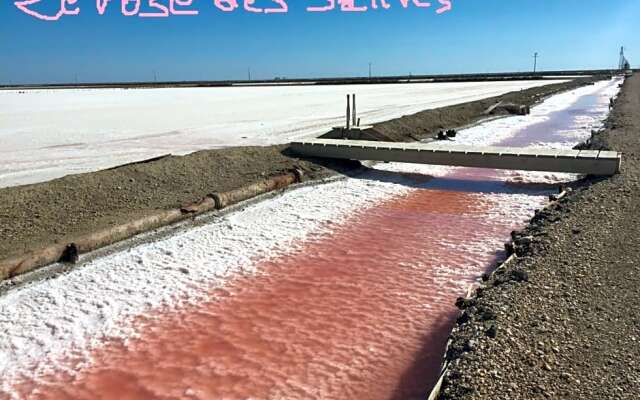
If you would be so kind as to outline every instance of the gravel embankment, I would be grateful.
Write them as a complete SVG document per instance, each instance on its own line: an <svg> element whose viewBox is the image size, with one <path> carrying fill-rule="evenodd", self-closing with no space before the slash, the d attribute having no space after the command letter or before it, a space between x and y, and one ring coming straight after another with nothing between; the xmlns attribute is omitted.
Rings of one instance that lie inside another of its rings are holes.
<svg viewBox="0 0 640 400"><path fill-rule="evenodd" d="M519 260L504 271L485 282L475 297L459 304L464 311L452 335L452 342L447 357L451 363L444 380L440 399L590 399L640 399L640 73L627 80L611 114L605 130L595 135L590 145L594 148L610 148L624 153L622 173L607 180L591 180L548 212L538 213L527 229L514 235Z"/></svg>
<svg viewBox="0 0 640 400"><path fill-rule="evenodd" d="M418 140L433 136L440 130L466 126L477 122L487 117L484 113L488 108L500 102L533 106L546 98L558 93L570 90L604 78L604 76L595 76L591 78L583 78L575 80L517 91L511 92L504 95L466 103L422 111L413 115L395 119L374 125L376 136L372 139L380 141L395 141L402 142Z"/></svg>

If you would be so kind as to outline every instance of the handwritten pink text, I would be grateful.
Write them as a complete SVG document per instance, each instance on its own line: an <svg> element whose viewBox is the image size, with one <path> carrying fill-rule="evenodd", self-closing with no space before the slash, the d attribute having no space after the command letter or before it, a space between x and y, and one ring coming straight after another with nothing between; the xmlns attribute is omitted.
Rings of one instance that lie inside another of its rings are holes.
<svg viewBox="0 0 640 400"><path fill-rule="evenodd" d="M127 17L156 18L164 18L172 16L191 16L198 15L200 11L194 6L194 0L81 0L84 2L95 1L95 9L99 15L104 15L111 6L118 8L121 14ZM386 10L396 6L404 8L414 7L421 8L433 8L437 14L442 14L452 10L453 0L435 0L431 2L422 0L307 0L306 11L313 13L334 11L347 12L366 12L370 10ZM81 10L78 0L18 0L13 3L17 8L26 14L44 21L58 21L64 16L79 15ZM249 13L264 14L289 13L288 0L208 0L216 9L227 13L243 11ZM51 12L38 11L38 4L52 6L55 11Z"/></svg>

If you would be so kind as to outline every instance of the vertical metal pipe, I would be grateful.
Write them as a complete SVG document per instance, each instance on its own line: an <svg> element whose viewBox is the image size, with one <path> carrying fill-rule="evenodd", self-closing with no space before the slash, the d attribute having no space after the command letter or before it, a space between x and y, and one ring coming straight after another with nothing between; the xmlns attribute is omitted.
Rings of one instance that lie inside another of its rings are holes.
<svg viewBox="0 0 640 400"><path fill-rule="evenodd" d="M350 95L347 95L347 101L346 120L346 129L349 130L350 128L351 112L350 108L351 102Z"/></svg>
<svg viewBox="0 0 640 400"><path fill-rule="evenodd" d="M353 103L352 110L352 126L355 127L357 126L357 118L356 113L357 115L356 108L356 94L353 94L352 97L352 105Z"/></svg>

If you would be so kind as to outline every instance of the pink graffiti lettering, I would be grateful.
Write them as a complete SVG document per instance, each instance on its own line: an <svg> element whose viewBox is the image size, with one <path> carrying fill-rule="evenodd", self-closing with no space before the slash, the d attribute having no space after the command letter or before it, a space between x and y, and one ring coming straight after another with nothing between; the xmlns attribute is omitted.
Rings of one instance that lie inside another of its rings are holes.
<svg viewBox="0 0 640 400"><path fill-rule="evenodd" d="M443 6L436 10L437 15L438 14L441 14L452 10L452 5L451 0L439 0L439 3Z"/></svg>
<svg viewBox="0 0 640 400"><path fill-rule="evenodd" d="M78 15L80 11L80 8L76 6L73 10L67 10L67 5L74 6L77 2L77 0L60 0L60 8L55 15L45 15L31 9L28 7L34 4L40 3L41 0L23 0L21 1L16 1L14 4L16 7L25 13L34 17L41 20L48 21L56 21L60 19L63 15Z"/></svg>
<svg viewBox="0 0 640 400"><path fill-rule="evenodd" d="M255 0L245 0L244 3L244 9L249 12L256 13L262 13L264 10L261 8L257 8L252 5L255 3Z"/></svg>
<svg viewBox="0 0 640 400"><path fill-rule="evenodd" d="M140 10L141 5L140 0L122 0L121 7L121 11L124 16L134 16L138 14ZM130 3L134 3L134 9L132 10L128 10L126 6Z"/></svg>
<svg viewBox="0 0 640 400"><path fill-rule="evenodd" d="M171 15L199 15L199 10L186 10L176 9L176 7L189 7L193 5L193 0L169 0L169 7L166 6L157 2L159 0L146 0L148 6L159 11L151 12L140 12L142 0L121 0L121 14L127 17L133 16L137 16L145 18L150 17L168 17ZM96 0L98 12L101 16L105 11L106 7L110 0ZM129 3L134 3L133 9L128 8Z"/></svg>
<svg viewBox="0 0 640 400"><path fill-rule="evenodd" d="M236 0L214 0L214 3L216 7L225 12L231 12L238 8L238 4Z"/></svg>
<svg viewBox="0 0 640 400"><path fill-rule="evenodd" d="M288 6L285 0L271 0L275 3L280 6L277 8L266 8L264 12L268 14L271 13L287 13L288 11Z"/></svg>
<svg viewBox="0 0 640 400"><path fill-rule="evenodd" d="M176 5L182 7L191 7L194 0L170 0L170 13L173 15L198 15L200 11L196 10L176 10Z"/></svg>
<svg viewBox="0 0 640 400"><path fill-rule="evenodd" d="M120 3L121 14L127 17L134 16L145 18L165 18L174 15L199 15L199 10L194 7L194 0L114 0ZM376 10L380 8L387 10L391 7L389 0L307 0L316 4L305 7L307 12L323 12L335 10L338 5L341 12L365 12L371 9ZM224 12L232 12L240 7L239 3L242 3L244 11L252 13L262 13L266 14L279 13L289 13L288 0L261 0L265 2L269 1L273 5L262 7L256 6L257 0L213 0L214 6ZM56 21L65 15L77 15L81 12L77 0L52 0L59 3L59 10L53 15L39 12L31 7L47 0L15 0L14 4L18 9L31 16L44 21ZM398 0L400 6L406 9L411 4L416 7L428 8L432 6L432 2L421 0ZM439 4L436 14L441 14L452 10L453 0L437 0ZM112 0L95 0L96 7L98 15L104 15ZM147 9L141 10L143 6Z"/></svg>
<svg viewBox="0 0 640 400"><path fill-rule="evenodd" d="M417 7L431 7L431 3L429 2L423 2L419 0L412 0L414 5ZM407 8L409 0L400 0L402 7Z"/></svg>
<svg viewBox="0 0 640 400"><path fill-rule="evenodd" d="M335 0L326 0L327 4L324 6L310 6L305 9L309 12L323 12L330 11L335 9Z"/></svg>
<svg viewBox="0 0 640 400"><path fill-rule="evenodd" d="M392 6L385 1L387 0L380 0L381 4L381 5L384 9L388 9ZM377 0L372 0L372 9L378 9L378 7Z"/></svg>
<svg viewBox="0 0 640 400"><path fill-rule="evenodd" d="M96 7L99 14L99 15L103 15L105 12L107 6L111 0L96 0Z"/></svg>
<svg viewBox="0 0 640 400"><path fill-rule="evenodd" d="M355 0L338 0L341 6L341 10L347 12L365 12L368 10L368 6L358 6L360 7L355 6Z"/></svg>
<svg viewBox="0 0 640 400"><path fill-rule="evenodd" d="M285 0L270 0L280 6L277 8L259 8L254 6L256 0L244 0L244 8L247 12L256 13L288 13L288 6Z"/></svg>
<svg viewBox="0 0 640 400"><path fill-rule="evenodd" d="M149 0L148 3L149 7L160 11L155 12L143 12L139 14L138 13L139 17L147 18L148 17L156 18L169 17L169 10L165 5L159 4L158 5L157 0Z"/></svg>

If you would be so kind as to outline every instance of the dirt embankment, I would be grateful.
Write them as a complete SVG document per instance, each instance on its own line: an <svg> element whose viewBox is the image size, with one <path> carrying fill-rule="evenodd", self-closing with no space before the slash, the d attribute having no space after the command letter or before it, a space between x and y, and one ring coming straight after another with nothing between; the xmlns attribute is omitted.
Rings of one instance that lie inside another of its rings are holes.
<svg viewBox="0 0 640 400"><path fill-rule="evenodd" d="M318 179L353 167L353 163L342 163L326 162L322 164L292 158L282 154L285 146L243 147L198 152L185 156L169 156L150 162L132 164L106 170L69 176L43 183L0 189L0 259L20 254L48 244L71 242L73 238L150 215L159 210L173 209L195 202L212 193L229 191L297 168L303 171L306 179Z"/></svg>
<svg viewBox="0 0 640 400"><path fill-rule="evenodd" d="M536 215L527 229L514 235L519 260L483 284L473 299L458 302L464 312L458 320L447 357L451 363L445 377L440 398L449 400L474 399L638 399L640 390L640 73L627 80L603 131L595 135L590 144L591 148L606 148L624 152L622 173L607 180L592 180L549 210Z"/></svg>
<svg viewBox="0 0 640 400"><path fill-rule="evenodd" d="M102 171L68 176L45 183L0 189L0 260L25 253L51 243L64 243L78 236L108 228L164 210L171 209L200 200L208 194L236 189L295 168L303 170L308 179L320 178L355 169L354 163L298 159L286 151L284 146L246 147L204 151L181 157L171 156L151 162L129 165ZM586 84L584 79L560 84L555 84L511 93L498 97L439 109L429 110L377 125L382 135L378 140L411 141L433 133L442 127L456 127L471 124L485 117L483 113L490 106L501 100L529 105L549 95Z"/></svg>
<svg viewBox="0 0 640 400"><path fill-rule="evenodd" d="M373 127L378 134L374 139L382 141L394 141L398 142L420 140L436 135L440 130L460 127L475 123L488 116L483 113L489 108L499 102L519 104L530 107L550 96L601 79L597 77L576 80L563 83L549 85L508 93L504 95L466 103L420 112L409 117L403 117L377 124Z"/></svg>

